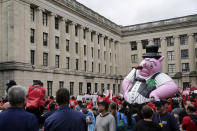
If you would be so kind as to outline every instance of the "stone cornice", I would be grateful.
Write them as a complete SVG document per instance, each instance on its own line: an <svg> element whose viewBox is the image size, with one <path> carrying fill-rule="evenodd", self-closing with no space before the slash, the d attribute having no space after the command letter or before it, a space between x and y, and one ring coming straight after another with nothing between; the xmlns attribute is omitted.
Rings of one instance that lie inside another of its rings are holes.
<svg viewBox="0 0 197 131"><path fill-rule="evenodd" d="M62 69L58 68L51 67L46 67L40 66L42 67L31 65L27 63L18 62L10 61L11 62L6 62L0 63L0 71L22 71L37 72L46 73L61 74L68 75L81 76L85 77L85 79L103 78L108 79L115 79L122 80L123 78L122 76L118 75L112 75L100 74L84 72L76 71L71 71L61 68Z"/></svg>
<svg viewBox="0 0 197 131"><path fill-rule="evenodd" d="M171 29L177 28L181 27L181 28L189 26L197 25L197 14L195 15L193 15L181 17L175 18L164 20L157 21L153 22L138 24L129 26L125 26L121 28L122 34L124 36L143 33L149 32L160 31Z"/></svg>

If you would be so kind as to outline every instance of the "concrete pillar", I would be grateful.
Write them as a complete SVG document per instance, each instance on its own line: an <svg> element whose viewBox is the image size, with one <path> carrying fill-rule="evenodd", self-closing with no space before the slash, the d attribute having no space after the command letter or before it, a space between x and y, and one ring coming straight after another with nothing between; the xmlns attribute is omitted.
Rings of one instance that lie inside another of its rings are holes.
<svg viewBox="0 0 197 131"><path fill-rule="evenodd" d="M101 43L99 42L98 44L98 37L101 37L99 35L101 34L97 33L96 33L94 41L94 56L93 60L94 64L94 72L98 72L98 45Z"/></svg>
<svg viewBox="0 0 197 131"><path fill-rule="evenodd" d="M139 41L135 41L137 42L137 46L138 58L138 63L139 65L142 60L143 60L142 55L142 49L143 51L142 47L142 43L140 39Z"/></svg>
<svg viewBox="0 0 197 131"><path fill-rule="evenodd" d="M70 70L75 70L75 27L76 23L72 22L71 24L70 22L70 52L69 50L70 54Z"/></svg>
<svg viewBox="0 0 197 131"><path fill-rule="evenodd" d="M106 74L110 74L110 48L111 50L110 46L112 39L111 38L107 40L106 47Z"/></svg>
<svg viewBox="0 0 197 131"><path fill-rule="evenodd" d="M65 18L61 18L63 19L60 19L60 46L59 44L60 48L60 68L66 68L66 40L65 25Z"/></svg>
<svg viewBox="0 0 197 131"><path fill-rule="evenodd" d="M167 61L168 57L167 59L167 53L166 48L167 50L167 44L166 39L167 38L163 37L161 39L161 48L162 46L161 51L163 57L164 55L164 59L162 63L162 72L167 73L168 71L168 66Z"/></svg>
<svg viewBox="0 0 197 131"><path fill-rule="evenodd" d="M55 32L55 15L54 13L50 13L49 20L49 35L48 33L49 39L48 45L49 49L48 60L49 67L55 67L55 34L54 36Z"/></svg>
<svg viewBox="0 0 197 131"><path fill-rule="evenodd" d="M83 53L84 49L83 42L83 31L85 28L86 27L79 26L78 30L79 28L79 34L78 38L79 36L78 50L79 61L78 65L79 71L82 71L84 68L83 69L84 65L83 67L84 63L84 59L82 58L84 58Z"/></svg>
<svg viewBox="0 0 197 131"><path fill-rule="evenodd" d="M87 63L86 67L88 72L92 71L91 70L91 61L92 63L91 59L92 61L91 56L91 34L92 30L90 28L88 32L87 30L87 45L86 49L87 55L86 53L87 57Z"/></svg>
<svg viewBox="0 0 197 131"><path fill-rule="evenodd" d="M43 66L43 30L42 32L43 28L42 17L42 13L43 9L39 8L38 8L36 12L36 19L35 23L36 22L35 37L36 50L35 53L35 65L41 66L42 64ZM49 45L49 40L48 43Z"/></svg>
<svg viewBox="0 0 197 131"><path fill-rule="evenodd" d="M181 69L181 61L180 48L180 37L178 36L174 36L175 40L174 38L175 53L175 59L176 63L175 61L176 65L176 72L182 72Z"/></svg>
<svg viewBox="0 0 197 131"><path fill-rule="evenodd" d="M195 71L196 71L195 64L195 54L194 39L194 34L188 34L188 38L189 36L188 40L189 52L189 64L190 72Z"/></svg>

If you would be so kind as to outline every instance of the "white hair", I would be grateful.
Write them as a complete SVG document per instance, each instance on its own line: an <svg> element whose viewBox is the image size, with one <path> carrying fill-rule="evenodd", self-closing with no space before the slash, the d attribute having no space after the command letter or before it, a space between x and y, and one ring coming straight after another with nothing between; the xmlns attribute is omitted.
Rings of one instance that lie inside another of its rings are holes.
<svg viewBox="0 0 197 131"><path fill-rule="evenodd" d="M26 98L26 91L25 87L18 85L11 87L8 91L8 100L12 106L13 106L24 103Z"/></svg>

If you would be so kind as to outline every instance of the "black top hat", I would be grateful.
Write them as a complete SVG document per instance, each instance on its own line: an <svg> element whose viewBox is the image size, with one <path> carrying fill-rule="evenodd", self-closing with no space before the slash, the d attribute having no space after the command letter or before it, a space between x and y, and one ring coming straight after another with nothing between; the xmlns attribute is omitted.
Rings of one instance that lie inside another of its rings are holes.
<svg viewBox="0 0 197 131"><path fill-rule="evenodd" d="M158 45L147 45L146 48L146 54L143 55L143 58L154 58L159 59L161 57L158 52L158 47L159 49Z"/></svg>

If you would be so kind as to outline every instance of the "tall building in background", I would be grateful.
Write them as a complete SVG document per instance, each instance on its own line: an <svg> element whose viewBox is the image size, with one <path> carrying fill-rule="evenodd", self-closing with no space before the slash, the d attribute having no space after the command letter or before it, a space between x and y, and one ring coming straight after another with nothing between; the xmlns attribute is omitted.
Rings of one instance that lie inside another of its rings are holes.
<svg viewBox="0 0 197 131"><path fill-rule="evenodd" d="M133 65L139 64L141 60L147 44L159 44L161 55L165 56L162 70L169 75L176 81L180 88L190 86L197 86L197 15L188 16L129 26L121 26L116 24L74 0L0 0L0 95L3 95L7 80L14 79L19 84L27 87L32 84L34 80L39 80L43 81L44 85L47 89L47 95L55 95L56 90L60 88L65 87L70 90L71 95L77 95L83 93L103 92L108 89L112 90L114 94L121 92L121 83L126 74L131 70Z"/></svg>

